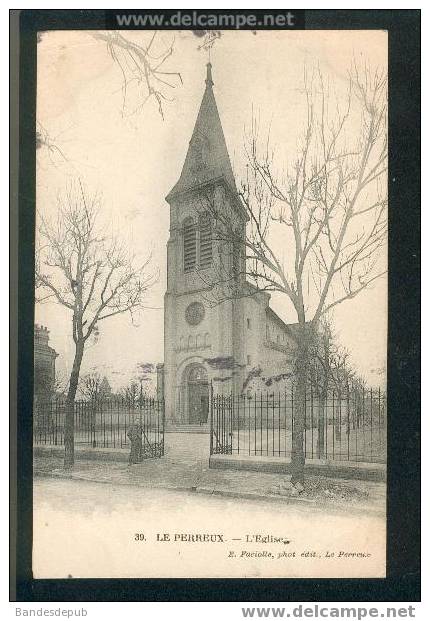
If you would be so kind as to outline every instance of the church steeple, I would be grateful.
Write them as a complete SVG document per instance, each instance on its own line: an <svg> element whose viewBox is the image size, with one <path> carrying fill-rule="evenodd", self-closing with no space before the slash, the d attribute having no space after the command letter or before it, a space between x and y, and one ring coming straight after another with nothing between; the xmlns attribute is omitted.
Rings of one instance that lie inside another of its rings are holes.
<svg viewBox="0 0 430 621"><path fill-rule="evenodd" d="M166 198L168 202L178 194L191 190L209 182L222 179L232 191L236 192L234 177L213 90L212 65L207 63L206 86L182 171L178 181Z"/></svg>

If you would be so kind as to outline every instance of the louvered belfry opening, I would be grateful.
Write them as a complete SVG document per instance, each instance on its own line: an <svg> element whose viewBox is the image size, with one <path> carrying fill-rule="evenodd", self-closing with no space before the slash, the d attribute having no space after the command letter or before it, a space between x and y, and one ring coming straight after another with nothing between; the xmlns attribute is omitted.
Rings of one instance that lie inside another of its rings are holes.
<svg viewBox="0 0 430 621"><path fill-rule="evenodd" d="M184 223L183 227L184 233L184 271L187 272L192 270L196 267L197 255L197 247L196 243L197 239L197 233L196 226L192 218L188 218Z"/></svg>
<svg viewBox="0 0 430 621"><path fill-rule="evenodd" d="M212 262L212 231L210 215L208 213L200 214L199 222L200 226L200 255L199 259L200 267L204 269L210 266Z"/></svg>

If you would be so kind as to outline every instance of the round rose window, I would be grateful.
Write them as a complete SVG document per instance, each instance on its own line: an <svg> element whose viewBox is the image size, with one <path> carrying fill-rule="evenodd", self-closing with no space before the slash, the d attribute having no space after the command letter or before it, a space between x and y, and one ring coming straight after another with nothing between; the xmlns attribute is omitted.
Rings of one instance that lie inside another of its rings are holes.
<svg viewBox="0 0 430 621"><path fill-rule="evenodd" d="M204 307L202 303L198 302L193 302L186 308L185 315L186 320L189 324L194 326L199 324L203 320L205 313Z"/></svg>

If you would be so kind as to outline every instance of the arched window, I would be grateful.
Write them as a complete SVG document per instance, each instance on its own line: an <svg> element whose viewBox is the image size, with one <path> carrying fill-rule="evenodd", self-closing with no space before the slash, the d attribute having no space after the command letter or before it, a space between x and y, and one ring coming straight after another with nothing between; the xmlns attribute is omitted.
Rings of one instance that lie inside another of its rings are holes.
<svg viewBox="0 0 430 621"><path fill-rule="evenodd" d="M199 249L199 264L202 269L209 267L212 263L212 232L211 219L209 213L205 213L200 215L199 220L200 238Z"/></svg>
<svg viewBox="0 0 430 621"><path fill-rule="evenodd" d="M195 364L191 366L188 372L188 383L199 382L207 382L207 374L206 370L202 365L198 364L199 365Z"/></svg>
<svg viewBox="0 0 430 621"><path fill-rule="evenodd" d="M195 268L196 264L197 257L196 238L196 227L194 222L192 218L188 218L184 221L183 228L183 245L184 267L184 271L186 272L190 271Z"/></svg>

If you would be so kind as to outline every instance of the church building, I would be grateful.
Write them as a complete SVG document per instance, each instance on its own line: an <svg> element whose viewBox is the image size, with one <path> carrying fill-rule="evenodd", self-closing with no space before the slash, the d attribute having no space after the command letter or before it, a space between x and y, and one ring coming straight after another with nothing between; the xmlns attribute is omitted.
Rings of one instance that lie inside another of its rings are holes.
<svg viewBox="0 0 430 621"><path fill-rule="evenodd" d="M225 242L214 235L214 212L227 214L232 227L244 238L248 216L239 198L215 98L210 62L207 66L206 86L182 170L179 179L166 198L170 208L170 237L167 244L167 287L164 306L164 365L162 381L167 423L179 425L206 424L208 417L210 389L216 394L240 394L247 391L283 387L291 381L291 367L292 345L288 327L269 306L270 295L257 289L245 280L243 265L243 249L240 244L234 248L227 248ZM221 262L224 269L230 270L231 279L237 274L237 286L244 294L214 300L213 292L217 287Z"/></svg>

